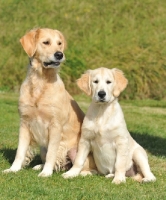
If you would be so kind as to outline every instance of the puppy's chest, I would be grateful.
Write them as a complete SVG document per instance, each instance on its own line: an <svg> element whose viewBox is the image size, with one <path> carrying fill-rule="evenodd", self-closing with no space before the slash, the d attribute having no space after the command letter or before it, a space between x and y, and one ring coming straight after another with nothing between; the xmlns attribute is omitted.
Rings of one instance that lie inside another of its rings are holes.
<svg viewBox="0 0 166 200"><path fill-rule="evenodd" d="M84 131L84 135L90 142L91 147L91 151L92 151L94 156L95 162L100 173L104 174L113 173L114 171L114 165L115 163L116 151L115 136L113 131L111 128L111 122L104 124L102 118L101 120L90 122L87 127L87 131L85 128L86 131Z"/></svg>
<svg viewBox="0 0 166 200"><path fill-rule="evenodd" d="M111 134L112 132L112 127L113 129L112 123L111 121L107 121L101 118L100 119L94 120L87 120L86 122L86 118L83 125L85 132L84 130L85 136L88 140L94 140L99 138L103 139L106 138L110 140L113 139L113 135ZM87 131L87 135L86 133Z"/></svg>

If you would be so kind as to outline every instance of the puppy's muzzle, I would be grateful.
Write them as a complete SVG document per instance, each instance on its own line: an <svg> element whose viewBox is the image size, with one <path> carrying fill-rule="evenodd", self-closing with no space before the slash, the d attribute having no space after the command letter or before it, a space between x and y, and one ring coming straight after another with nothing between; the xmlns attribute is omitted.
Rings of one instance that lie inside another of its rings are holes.
<svg viewBox="0 0 166 200"><path fill-rule="evenodd" d="M103 90L102 90L98 92L98 97L99 95L100 102L104 102L105 100L106 92Z"/></svg>

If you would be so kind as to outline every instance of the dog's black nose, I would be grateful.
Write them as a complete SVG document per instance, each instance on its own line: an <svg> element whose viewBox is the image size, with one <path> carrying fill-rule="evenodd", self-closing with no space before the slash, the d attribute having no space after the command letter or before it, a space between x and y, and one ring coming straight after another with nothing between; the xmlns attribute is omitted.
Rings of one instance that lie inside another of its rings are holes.
<svg viewBox="0 0 166 200"><path fill-rule="evenodd" d="M102 90L103 91L99 91L98 94L98 95L100 98L104 98L106 96L106 92Z"/></svg>
<svg viewBox="0 0 166 200"><path fill-rule="evenodd" d="M61 60L63 57L63 53L59 51L57 51L54 55L57 60Z"/></svg>

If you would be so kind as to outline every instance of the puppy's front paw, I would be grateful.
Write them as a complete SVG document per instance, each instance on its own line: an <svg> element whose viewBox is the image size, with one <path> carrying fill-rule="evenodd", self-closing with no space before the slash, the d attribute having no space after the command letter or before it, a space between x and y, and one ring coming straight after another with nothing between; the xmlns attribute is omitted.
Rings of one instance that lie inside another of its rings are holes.
<svg viewBox="0 0 166 200"><path fill-rule="evenodd" d="M125 183L126 181L125 175L123 178L123 176L121 177L117 177L115 176L112 182L112 183L116 184Z"/></svg>
<svg viewBox="0 0 166 200"><path fill-rule="evenodd" d="M52 170L48 171L50 170L45 171L47 170L44 170L40 173L39 173L38 177L48 177L52 176L53 172Z"/></svg>
<svg viewBox="0 0 166 200"><path fill-rule="evenodd" d="M142 183L153 182L157 181L156 180L156 178L152 173L152 175L148 177L144 177L142 180Z"/></svg>
<svg viewBox="0 0 166 200"><path fill-rule="evenodd" d="M83 176L92 175L94 174L90 171L81 171L80 175Z"/></svg>
<svg viewBox="0 0 166 200"><path fill-rule="evenodd" d="M116 175L112 174L109 174L104 177L108 178L112 178Z"/></svg>
<svg viewBox="0 0 166 200"><path fill-rule="evenodd" d="M31 169L36 170L42 170L44 165L42 164L40 164L35 166Z"/></svg>
<svg viewBox="0 0 166 200"><path fill-rule="evenodd" d="M62 174L62 177L66 179L75 177L79 175L78 173L74 173L74 172L69 171L67 172Z"/></svg>

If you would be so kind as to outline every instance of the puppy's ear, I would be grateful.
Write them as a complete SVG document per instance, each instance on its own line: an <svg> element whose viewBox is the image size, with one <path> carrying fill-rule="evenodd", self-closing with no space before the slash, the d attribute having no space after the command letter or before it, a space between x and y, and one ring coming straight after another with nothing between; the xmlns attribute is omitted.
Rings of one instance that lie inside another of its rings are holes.
<svg viewBox="0 0 166 200"><path fill-rule="evenodd" d="M118 69L115 68L111 70L113 70L113 75L115 80L115 84L113 92L113 95L116 97L118 97L120 94L126 87L128 83L128 81L125 77L122 71Z"/></svg>
<svg viewBox="0 0 166 200"><path fill-rule="evenodd" d="M23 48L30 58L31 57L34 55L34 54L36 50L36 34L38 30L37 28L36 30L32 30L23 36L20 40L20 42L23 47Z"/></svg>
<svg viewBox="0 0 166 200"><path fill-rule="evenodd" d="M90 80L90 71L89 69L86 73L81 76L82 77L78 79L77 82L78 87L82 90L88 95L91 95L91 91Z"/></svg>

